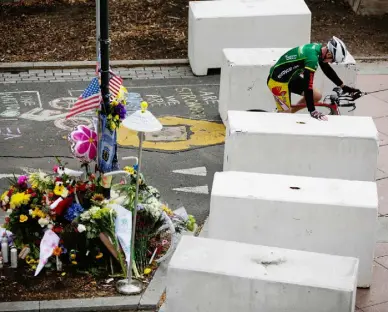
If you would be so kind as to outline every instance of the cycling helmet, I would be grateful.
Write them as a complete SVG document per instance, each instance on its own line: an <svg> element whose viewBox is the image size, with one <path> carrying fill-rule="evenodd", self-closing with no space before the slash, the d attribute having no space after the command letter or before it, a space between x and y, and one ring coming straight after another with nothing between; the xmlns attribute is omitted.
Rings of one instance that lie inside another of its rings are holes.
<svg viewBox="0 0 388 312"><path fill-rule="evenodd" d="M345 44L338 38L334 36L329 40L329 41L327 45L328 49L331 53L333 56L333 61L338 63L342 63L345 59L347 55L347 50Z"/></svg>

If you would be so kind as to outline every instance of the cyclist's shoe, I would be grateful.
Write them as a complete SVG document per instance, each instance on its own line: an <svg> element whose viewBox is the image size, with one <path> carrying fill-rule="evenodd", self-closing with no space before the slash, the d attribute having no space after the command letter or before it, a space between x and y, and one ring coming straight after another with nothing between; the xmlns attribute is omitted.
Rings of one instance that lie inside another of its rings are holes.
<svg viewBox="0 0 388 312"><path fill-rule="evenodd" d="M310 112L311 117L319 120L323 120L327 121L328 119L325 115L320 112L316 110Z"/></svg>

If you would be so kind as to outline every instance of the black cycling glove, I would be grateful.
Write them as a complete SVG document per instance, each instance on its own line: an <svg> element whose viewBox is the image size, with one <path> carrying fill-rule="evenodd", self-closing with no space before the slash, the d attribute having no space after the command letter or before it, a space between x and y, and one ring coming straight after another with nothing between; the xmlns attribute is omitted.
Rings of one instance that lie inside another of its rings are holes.
<svg viewBox="0 0 388 312"><path fill-rule="evenodd" d="M310 112L311 117L316 119L321 120L327 121L328 119L325 115L320 112L316 110Z"/></svg>
<svg viewBox="0 0 388 312"><path fill-rule="evenodd" d="M360 90L358 89L353 88L346 85L345 84L342 88L343 92L346 93L353 93L360 92Z"/></svg>

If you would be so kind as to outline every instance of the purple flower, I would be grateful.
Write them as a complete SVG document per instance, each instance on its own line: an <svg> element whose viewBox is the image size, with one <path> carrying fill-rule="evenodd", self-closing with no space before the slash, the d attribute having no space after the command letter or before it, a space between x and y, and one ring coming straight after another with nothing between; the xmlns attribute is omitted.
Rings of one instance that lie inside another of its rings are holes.
<svg viewBox="0 0 388 312"><path fill-rule="evenodd" d="M27 176L23 175L19 177L17 182L19 185L23 185L27 182L28 178Z"/></svg>
<svg viewBox="0 0 388 312"><path fill-rule="evenodd" d="M59 246L62 250L62 254L66 254L67 252L67 250L63 244L60 244Z"/></svg>
<svg viewBox="0 0 388 312"><path fill-rule="evenodd" d="M114 110L115 114L118 114L120 119L124 119L126 114L126 110L124 106L121 103L116 106L115 106Z"/></svg>

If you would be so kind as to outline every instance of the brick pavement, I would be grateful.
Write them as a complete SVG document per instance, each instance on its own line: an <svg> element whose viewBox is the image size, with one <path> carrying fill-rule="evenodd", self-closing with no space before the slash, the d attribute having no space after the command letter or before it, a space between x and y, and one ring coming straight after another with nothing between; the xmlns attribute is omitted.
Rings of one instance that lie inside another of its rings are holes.
<svg viewBox="0 0 388 312"><path fill-rule="evenodd" d="M0 72L0 83L15 83L38 82L53 82L76 81L90 81L91 77L95 76L95 72L93 68L85 68L83 69L63 69L29 70L18 72ZM192 78L194 76L189 66L154 66L148 67L133 67L129 68L121 67L113 68L113 71L123 78L136 80L143 79L186 78Z"/></svg>

